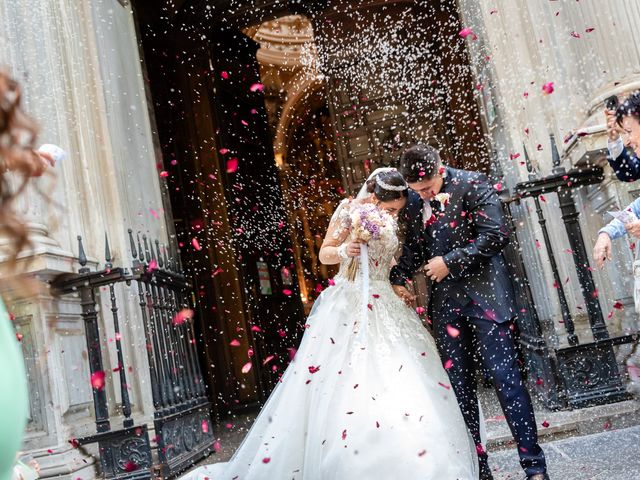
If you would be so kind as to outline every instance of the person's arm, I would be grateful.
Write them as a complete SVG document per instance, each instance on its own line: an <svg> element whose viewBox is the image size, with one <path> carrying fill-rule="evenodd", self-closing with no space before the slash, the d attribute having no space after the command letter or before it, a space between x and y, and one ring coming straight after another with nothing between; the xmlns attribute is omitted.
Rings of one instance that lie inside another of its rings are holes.
<svg viewBox="0 0 640 480"><path fill-rule="evenodd" d="M598 231L599 235L604 233L608 235L611 240L614 240L623 236L627 233L623 222L617 219L614 219L605 226Z"/></svg>
<svg viewBox="0 0 640 480"><path fill-rule="evenodd" d="M640 161L636 155L631 155L627 150L621 137L622 129L617 120L615 110L611 110L605 109L604 112L607 126L608 144L608 155L607 159L618 179L625 182L629 182L640 179Z"/></svg>
<svg viewBox="0 0 640 480"><path fill-rule="evenodd" d="M604 227L599 230L597 239L593 251L593 257L597 267L602 269L606 260L611 260L612 256L612 240L619 238L629 233L637 237L640 221L632 222L625 224L618 219L614 219ZM637 218L640 218L640 199L636 199L633 203L626 208L626 210L631 210Z"/></svg>
<svg viewBox="0 0 640 480"><path fill-rule="evenodd" d="M500 253L509 242L509 235L499 197L485 175L477 176L477 182L467 195L467 213L471 215L477 235L475 239L466 246L455 249L443 256L443 260L449 270L449 274L454 280L460 278L466 269L472 268Z"/></svg>
<svg viewBox="0 0 640 480"><path fill-rule="evenodd" d="M615 141L609 141L608 145L609 155L607 159L618 179L625 182L631 182L640 179L640 160L636 155L631 155L625 147L621 138L619 138Z"/></svg>
<svg viewBox="0 0 640 480"><path fill-rule="evenodd" d="M343 200L339 205L333 215L319 253L319 258L320 262L326 265L332 265L341 263L341 261L351 257L359 256L360 252L360 246L357 242L346 243L350 233L350 215L349 200Z"/></svg>
<svg viewBox="0 0 640 480"><path fill-rule="evenodd" d="M626 224L621 221L617 219L613 219L605 226L599 230L598 234L605 233L609 236L611 240L617 239L627 234L628 226L638 223L638 221ZM640 219L640 198L638 198L623 210L632 211L636 218Z"/></svg>
<svg viewBox="0 0 640 480"><path fill-rule="evenodd" d="M421 220L420 211L415 218L407 212L409 224L402 249L402 253L396 264L392 268L390 274L390 282L394 285L404 286L420 268L425 263L424 252L422 247L421 234Z"/></svg>

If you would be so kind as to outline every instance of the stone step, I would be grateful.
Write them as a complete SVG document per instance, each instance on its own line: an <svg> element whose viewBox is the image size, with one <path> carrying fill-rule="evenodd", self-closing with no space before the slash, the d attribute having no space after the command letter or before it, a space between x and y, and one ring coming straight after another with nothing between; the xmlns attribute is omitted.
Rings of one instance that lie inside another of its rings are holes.
<svg viewBox="0 0 640 480"><path fill-rule="evenodd" d="M540 442L546 442L571 437L577 437L640 425L640 402L636 400L630 400L611 404L566 411L550 411L539 407L535 409ZM496 413L495 408L486 408L485 406L489 401L494 400L493 406L498 404L494 393L484 393L482 400L483 408L485 412L485 422L487 433L487 449L492 452L516 447L508 425L500 408ZM487 413L493 411L493 415Z"/></svg>

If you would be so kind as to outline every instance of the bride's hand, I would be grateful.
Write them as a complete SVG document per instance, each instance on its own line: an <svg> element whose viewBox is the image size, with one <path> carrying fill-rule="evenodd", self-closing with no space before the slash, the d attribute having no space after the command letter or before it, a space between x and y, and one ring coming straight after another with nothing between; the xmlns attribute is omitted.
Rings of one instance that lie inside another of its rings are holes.
<svg viewBox="0 0 640 480"><path fill-rule="evenodd" d="M360 250L361 252L360 243L358 242L351 242L347 245L346 252L347 256L350 257L356 257L360 256Z"/></svg>
<svg viewBox="0 0 640 480"><path fill-rule="evenodd" d="M413 301L416 299L416 296L411 294L408 289L404 286L400 285L393 285L392 287L395 293L409 306L411 306Z"/></svg>

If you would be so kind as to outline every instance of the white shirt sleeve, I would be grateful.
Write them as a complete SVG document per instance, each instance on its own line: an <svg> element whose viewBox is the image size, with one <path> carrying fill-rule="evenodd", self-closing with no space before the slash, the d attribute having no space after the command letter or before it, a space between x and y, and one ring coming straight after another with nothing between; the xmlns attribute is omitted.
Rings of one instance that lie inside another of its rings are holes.
<svg viewBox="0 0 640 480"><path fill-rule="evenodd" d="M622 153L624 149L624 144L622 140L623 139L619 137L616 141L608 141L608 150L611 157L611 158L615 159L622 154Z"/></svg>

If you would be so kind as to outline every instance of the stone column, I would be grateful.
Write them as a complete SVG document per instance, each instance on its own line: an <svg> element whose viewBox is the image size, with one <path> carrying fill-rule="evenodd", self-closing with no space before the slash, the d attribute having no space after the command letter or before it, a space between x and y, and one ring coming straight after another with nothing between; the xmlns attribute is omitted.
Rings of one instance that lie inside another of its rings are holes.
<svg viewBox="0 0 640 480"><path fill-rule="evenodd" d="M78 269L76 236L82 234L92 270L104 266L105 232L109 235L115 265L129 267L131 262L126 230L131 228L168 244L168 224L172 223L170 212L165 204L156 166L158 162L131 9L114 0L97 0L79 4L71 0L27 0L19 2L0 0L0 64L6 64L22 86L25 100L24 107L41 125L40 143L56 143L69 152L69 158L53 169L54 178L45 177L30 188L18 207L27 217L34 246L29 255L29 272L45 281ZM52 298L46 288L37 296L8 302L8 308L16 317L16 326L23 335L23 349L29 375L31 414L25 441L25 449L32 451L43 467L43 477L59 475L64 479L92 478L94 460L71 446L69 439L95 433L84 328L80 314L79 299L74 297ZM135 423L152 421L153 408L140 310L134 295L119 291L121 324L126 367L133 367L128 379ZM108 300L103 297L99 326L102 339L112 428L122 424L118 416L119 390L112 387L111 370L117 365ZM36 187L48 192L52 180L56 185L46 200L36 193Z"/></svg>

